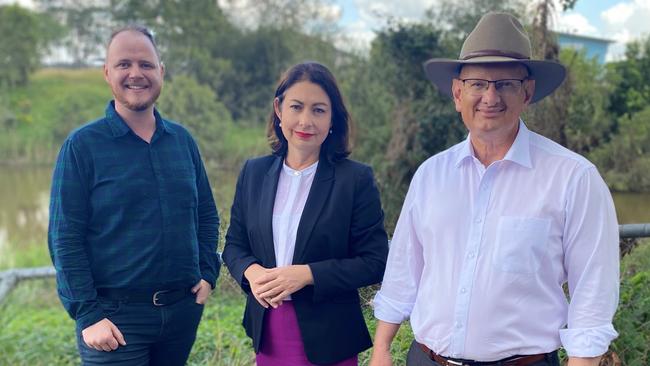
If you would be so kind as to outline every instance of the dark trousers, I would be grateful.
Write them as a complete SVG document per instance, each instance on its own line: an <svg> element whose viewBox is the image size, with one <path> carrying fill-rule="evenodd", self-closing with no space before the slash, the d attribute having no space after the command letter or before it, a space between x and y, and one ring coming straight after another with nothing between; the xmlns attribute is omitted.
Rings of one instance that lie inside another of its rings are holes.
<svg viewBox="0 0 650 366"><path fill-rule="evenodd" d="M83 365L90 365L159 366L178 366L185 365L196 337L197 328L203 312L203 305L196 304L194 295L190 295L173 304L156 308L153 304L129 303L118 301L99 301L108 314L108 319L115 324L122 333L126 342L126 346L119 346L116 350L108 352L100 351L88 347L83 340L80 329L77 329L77 338L79 351Z"/></svg>
<svg viewBox="0 0 650 366"><path fill-rule="evenodd" d="M430 359L427 354L423 351L415 341L413 341L407 355L406 366L440 366L440 364ZM547 359L540 361L530 365L531 366L559 366L559 360L555 352L552 356L548 356Z"/></svg>

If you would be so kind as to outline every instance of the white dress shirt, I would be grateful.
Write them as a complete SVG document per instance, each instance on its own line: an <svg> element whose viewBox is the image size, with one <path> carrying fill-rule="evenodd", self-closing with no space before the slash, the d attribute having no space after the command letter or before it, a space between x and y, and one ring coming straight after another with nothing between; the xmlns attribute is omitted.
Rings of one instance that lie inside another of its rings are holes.
<svg viewBox="0 0 650 366"><path fill-rule="evenodd" d="M594 165L579 155L529 130L521 121L518 135L505 157L485 168L474 155L468 139L426 160L414 175L392 239L387 266L382 285L374 300L376 319L398 324L409 318L416 340L443 356L484 361L493 361L515 355L546 353L563 346L570 356L589 357L603 354L617 334L611 322L618 302L619 272L618 225L611 195ZM567 282L571 300L567 300L562 285Z"/></svg>
<svg viewBox="0 0 650 366"><path fill-rule="evenodd" d="M274 247L277 267L282 267L291 265L293 261L297 231L302 214L315 174L318 163L318 161L301 171L295 170L283 163L283 167L280 173L274 205L272 222ZM290 296L284 300L291 300Z"/></svg>

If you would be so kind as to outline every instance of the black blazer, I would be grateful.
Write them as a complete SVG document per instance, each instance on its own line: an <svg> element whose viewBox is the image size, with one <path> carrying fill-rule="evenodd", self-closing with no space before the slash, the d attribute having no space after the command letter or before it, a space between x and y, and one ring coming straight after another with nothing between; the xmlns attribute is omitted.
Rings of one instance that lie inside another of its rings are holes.
<svg viewBox="0 0 650 366"><path fill-rule="evenodd" d="M364 320L357 289L381 281L385 267L388 250L387 235L384 229L379 193L370 167L347 159L333 163L322 157L319 162L297 231L293 264L309 264L315 283L296 292L292 296L307 357L314 364L328 364L343 360L373 346ZM243 324L248 336L252 338L255 351L260 350L263 322L266 310L255 299L243 274L251 264L256 263L268 268L276 267L272 228L272 214L278 181L284 159L271 155L247 161L241 171L237 184L223 256L228 269L247 295Z"/></svg>

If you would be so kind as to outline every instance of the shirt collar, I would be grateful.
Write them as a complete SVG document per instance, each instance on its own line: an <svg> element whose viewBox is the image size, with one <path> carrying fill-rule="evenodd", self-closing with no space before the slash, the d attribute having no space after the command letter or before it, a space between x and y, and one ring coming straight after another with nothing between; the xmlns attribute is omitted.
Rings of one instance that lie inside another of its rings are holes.
<svg viewBox="0 0 650 366"><path fill-rule="evenodd" d="M108 104L105 111L105 115L112 132L113 137L117 138L123 136L128 133L131 129L117 112L115 109L115 101L111 100ZM170 128L169 123L162 118L157 110L154 107L154 115L156 123L156 131L162 131L166 133L175 134L175 132Z"/></svg>
<svg viewBox="0 0 650 366"><path fill-rule="evenodd" d="M515 140L503 159L504 160L508 160L528 168L532 168L532 164L530 156L530 132L521 118L519 121L519 129ZM456 161L454 166L459 167L465 160L475 156L471 143L469 133L467 137L460 147Z"/></svg>
<svg viewBox="0 0 650 366"><path fill-rule="evenodd" d="M293 169L286 164L286 162L283 162L283 171L287 174L291 176L308 176L315 172L317 168L318 164L318 160L316 162L307 167L302 170L298 171Z"/></svg>
<svg viewBox="0 0 650 366"><path fill-rule="evenodd" d="M519 130L516 138L503 160L508 160L518 164L527 168L532 168L532 164L530 154L530 132L527 128L523 121L520 118L519 125Z"/></svg>

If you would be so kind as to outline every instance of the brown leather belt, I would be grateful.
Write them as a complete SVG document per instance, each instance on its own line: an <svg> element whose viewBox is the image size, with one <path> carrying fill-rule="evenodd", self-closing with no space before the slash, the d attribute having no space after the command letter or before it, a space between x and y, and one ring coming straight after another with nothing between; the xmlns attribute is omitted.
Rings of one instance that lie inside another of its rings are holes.
<svg viewBox="0 0 650 366"><path fill-rule="evenodd" d="M437 354L431 350L425 345L417 343L424 353L425 352L429 358L442 366L487 366L491 365L508 366L526 366L544 360L547 354L540 354L520 356L515 356L506 359L495 361L486 361L488 362L478 361L449 359Z"/></svg>

